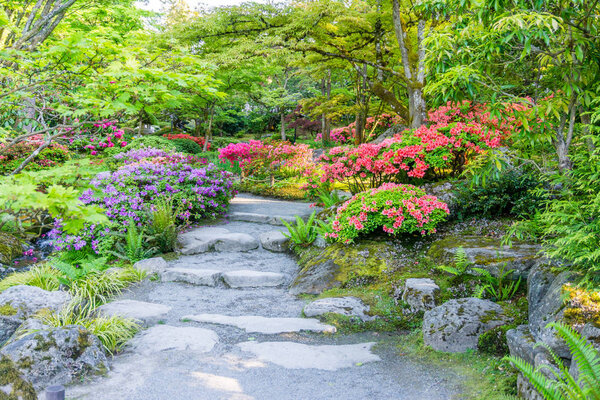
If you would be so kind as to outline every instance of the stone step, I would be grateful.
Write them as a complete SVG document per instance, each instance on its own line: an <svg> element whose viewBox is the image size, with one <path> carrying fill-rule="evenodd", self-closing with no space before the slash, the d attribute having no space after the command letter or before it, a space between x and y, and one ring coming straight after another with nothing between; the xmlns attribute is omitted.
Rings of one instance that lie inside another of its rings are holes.
<svg viewBox="0 0 600 400"><path fill-rule="evenodd" d="M275 334L299 332L304 331L326 333L335 333L337 329L333 326L321 323L319 320L306 318L273 318L258 316L230 316L218 314L201 314L197 315L190 315L182 317L182 321L189 321L234 326L244 330L249 333Z"/></svg>
<svg viewBox="0 0 600 400"><path fill-rule="evenodd" d="M277 226L281 226L285 225L280 221L282 220L291 223L295 222L295 217L291 216L281 215L274 215L264 214L245 212L233 212L228 215L228 219L231 221L237 221L254 223L263 224L267 224Z"/></svg>
<svg viewBox="0 0 600 400"><path fill-rule="evenodd" d="M152 354L163 351L186 351L200 353L210 352L219 341L218 335L212 330L194 327L181 327L166 325L156 325L145 331L130 342L130 347L136 352L142 354Z"/></svg>
<svg viewBox="0 0 600 400"><path fill-rule="evenodd" d="M147 325L150 325L157 322L164 317L167 313L171 311L171 307L165 305L140 301L127 299L123 300L119 300L108 303L101 306L97 309L101 315L110 316L118 316L126 318L131 318L142 322Z"/></svg>
<svg viewBox="0 0 600 400"><path fill-rule="evenodd" d="M226 285L232 288L245 288L268 287L274 287L281 286L285 281L285 275L273 272L265 272L250 270L238 270L236 271L231 271L222 273L222 277Z"/></svg>
<svg viewBox="0 0 600 400"><path fill-rule="evenodd" d="M259 241L246 233L235 233L223 228L207 227L202 227L180 234L178 238L179 249L182 254L186 255L201 254L209 251L228 252L241 252L253 250L259 248Z"/></svg>
<svg viewBox="0 0 600 400"><path fill-rule="evenodd" d="M370 352L374 342L345 345L309 345L292 342L260 342L251 341L238 344L242 351L251 353L261 361L269 362L283 367L287 369L315 369L331 371L360 365L364 363L380 361L380 357Z"/></svg>
<svg viewBox="0 0 600 400"><path fill-rule="evenodd" d="M202 269L182 268L176 267L167 269L160 275L163 282L180 282L203 286L209 286L213 287L216 286L221 276L221 271L210 269Z"/></svg>
<svg viewBox="0 0 600 400"><path fill-rule="evenodd" d="M259 237L263 249L273 252L279 253L288 251L290 239L283 234L282 231L271 231L262 233Z"/></svg>

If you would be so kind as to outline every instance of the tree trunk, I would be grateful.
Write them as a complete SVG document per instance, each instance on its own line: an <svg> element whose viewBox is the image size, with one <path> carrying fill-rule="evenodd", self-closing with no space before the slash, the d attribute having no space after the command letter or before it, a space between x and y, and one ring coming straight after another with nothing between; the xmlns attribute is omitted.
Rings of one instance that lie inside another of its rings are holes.
<svg viewBox="0 0 600 400"><path fill-rule="evenodd" d="M285 116L282 110L280 117L281 126L280 131L281 129L281 139L282 141L286 141L287 140L286 136L285 121Z"/></svg>
<svg viewBox="0 0 600 400"><path fill-rule="evenodd" d="M203 150L205 153L208 149L209 141L211 140L212 136L212 127L214 116L214 106L211 106L209 113L209 118L208 125L203 146Z"/></svg>

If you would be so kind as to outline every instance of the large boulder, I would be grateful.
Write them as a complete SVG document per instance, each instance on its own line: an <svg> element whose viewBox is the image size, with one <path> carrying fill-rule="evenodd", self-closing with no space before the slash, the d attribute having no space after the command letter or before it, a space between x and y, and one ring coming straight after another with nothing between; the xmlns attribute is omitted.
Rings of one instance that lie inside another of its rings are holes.
<svg viewBox="0 0 600 400"><path fill-rule="evenodd" d="M540 248L538 245L524 242L514 242L512 247L503 246L500 239L488 237L465 235L449 235L432 243L427 254L433 261L439 264L445 264L452 263L456 255L459 248L463 249L467 258L473 267L484 268L494 275L497 275L500 268L504 267L505 271L514 270L513 277L515 280L519 277L526 278L539 257Z"/></svg>
<svg viewBox="0 0 600 400"><path fill-rule="evenodd" d="M368 280L378 276L382 271L396 267L396 251L392 245L386 242L362 241L360 243L348 245L337 243L324 248L310 248L301 255L300 264L301 268L290 287L290 294L319 294L325 290L346 285L352 280Z"/></svg>
<svg viewBox="0 0 600 400"><path fill-rule="evenodd" d="M70 293L62 291L48 291L32 286L21 285L10 287L0 294L0 346L2 346L14 333L24 320L44 309L52 311L57 311L63 308L71 299Z"/></svg>
<svg viewBox="0 0 600 400"><path fill-rule="evenodd" d="M33 384L37 391L50 385L61 384L67 384L78 378L90 373L95 374L107 372L108 362L99 339L81 326L66 326L63 327L37 331L31 333L4 346L0 351L0 355L9 358L19 370L24 378Z"/></svg>
<svg viewBox="0 0 600 400"><path fill-rule="evenodd" d="M21 372L19 371L10 358L3 356L0 359L0 399L15 400L37 400L36 392L31 382L24 378Z"/></svg>
<svg viewBox="0 0 600 400"><path fill-rule="evenodd" d="M14 236L4 232L0 232L0 264L9 264L14 259L18 257L23 255L23 248L24 244L21 240Z"/></svg>
<svg viewBox="0 0 600 400"><path fill-rule="evenodd" d="M506 324L510 320L505 315L501 306L490 301L476 298L463 298L449 301L431 310L425 312L423 322L423 334L425 344L436 350L453 353L464 352L470 349L477 349L479 336L492 329Z"/></svg>
<svg viewBox="0 0 600 400"><path fill-rule="evenodd" d="M323 316L330 313L359 318L363 321L367 321L374 318L367 314L371 308L366 305L359 299L355 297L349 296L347 297L338 297L318 299L306 305L303 311L306 317L314 317Z"/></svg>
<svg viewBox="0 0 600 400"><path fill-rule="evenodd" d="M432 279L426 278L410 278L406 280L400 297L405 303L409 305L411 311L424 311L432 309L436 306L436 301L440 291L439 287ZM398 292L395 297L399 297Z"/></svg>
<svg viewBox="0 0 600 400"><path fill-rule="evenodd" d="M532 335L537 341L542 342L549 346L558 356L569 359L571 357L569 349L564 340L557 335L554 328L547 328L548 323L562 321L564 318L564 313L565 303L563 297L563 286L568 283L573 282L575 278L574 274L568 271L563 272L557 275L552 279L550 273L551 265L541 263L534 268L528 281L529 319L529 329Z"/></svg>

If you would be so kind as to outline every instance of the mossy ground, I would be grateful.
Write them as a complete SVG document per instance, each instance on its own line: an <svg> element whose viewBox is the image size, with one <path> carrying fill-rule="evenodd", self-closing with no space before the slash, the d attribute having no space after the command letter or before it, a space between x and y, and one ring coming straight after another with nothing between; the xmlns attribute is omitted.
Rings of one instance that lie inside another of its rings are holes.
<svg viewBox="0 0 600 400"><path fill-rule="evenodd" d="M400 341L398 348L401 354L420 362L429 364L433 367L451 371L459 377L462 388L460 396L454 399L467 400L507 400L507 396L516 395L516 372L507 362L498 357L493 357L472 352L453 354L437 352L423 345L421 330L417 330L403 337Z"/></svg>

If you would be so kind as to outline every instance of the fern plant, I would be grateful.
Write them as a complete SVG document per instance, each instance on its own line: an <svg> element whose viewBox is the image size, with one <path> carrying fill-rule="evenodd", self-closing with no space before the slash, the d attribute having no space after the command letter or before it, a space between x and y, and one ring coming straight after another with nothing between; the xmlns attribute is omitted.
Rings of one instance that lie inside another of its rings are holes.
<svg viewBox="0 0 600 400"><path fill-rule="evenodd" d="M441 265L436 267L437 269L453 275L457 277L465 274L468 267L472 264L468 258L465 251L463 247L458 247L458 248L454 255L453 266Z"/></svg>
<svg viewBox="0 0 600 400"><path fill-rule="evenodd" d="M288 228L288 233L282 232L284 236L288 237L294 246L301 246L305 247L313 243L317 237L317 230L315 224L316 213L314 211L305 223L301 217L295 216L296 222L295 226L283 220L280 221Z"/></svg>
<svg viewBox="0 0 600 400"><path fill-rule="evenodd" d="M139 231L134 221L131 219L125 235L118 235L123 238L125 243L116 243L116 251L109 251L109 253L117 257L117 258L127 260L133 263L149 257L155 254L155 248L145 248L146 239L144 234L144 230Z"/></svg>
<svg viewBox="0 0 600 400"><path fill-rule="evenodd" d="M107 258L98 258L88 257L87 259L81 260L77 264L73 264L62 261L58 261L54 263L54 267L62 273L62 276L58 278L61 284L71 287L74 281L84 279L87 275L105 270L107 267Z"/></svg>
<svg viewBox="0 0 600 400"><path fill-rule="evenodd" d="M342 199L336 191L331 191L331 192L323 190L318 194L318 197L325 208L329 208L334 206L339 203Z"/></svg>
<svg viewBox="0 0 600 400"><path fill-rule="evenodd" d="M552 350L545 346L553 357L555 363L558 367L558 372L546 365L535 368L530 364L517 357L511 356L504 358L515 366L529 381L545 400L600 400L600 353L583 337L567 325L560 323L551 323L547 327L553 327L566 342L572 355L572 360L577 364L579 375L577 379L570 374L568 369L564 365L562 361ZM543 373L542 369L549 370L555 379L549 378Z"/></svg>
<svg viewBox="0 0 600 400"><path fill-rule="evenodd" d="M161 199L156 204L154 209L151 214L151 233L154 240L159 251L163 253L171 252L175 249L177 238L176 218L180 211L174 209L172 200Z"/></svg>
<svg viewBox="0 0 600 400"><path fill-rule="evenodd" d="M503 301L508 300L516 294L521 282L521 277L516 281L510 279L509 277L515 271L513 270L505 271L506 263L504 263L498 272L498 276L492 275L488 270L480 268L473 268L474 271L479 274L483 282L480 286L476 294L476 297L482 297L486 293L492 301Z"/></svg>

